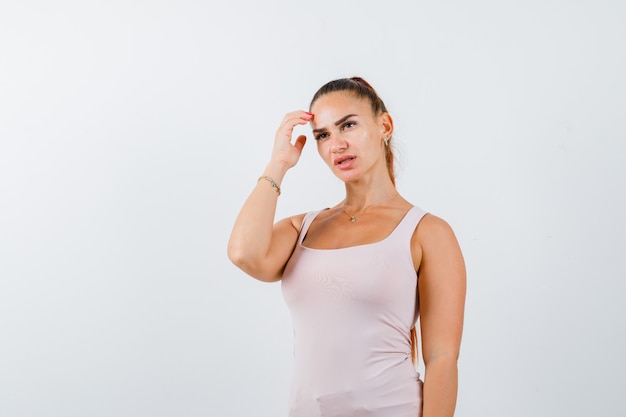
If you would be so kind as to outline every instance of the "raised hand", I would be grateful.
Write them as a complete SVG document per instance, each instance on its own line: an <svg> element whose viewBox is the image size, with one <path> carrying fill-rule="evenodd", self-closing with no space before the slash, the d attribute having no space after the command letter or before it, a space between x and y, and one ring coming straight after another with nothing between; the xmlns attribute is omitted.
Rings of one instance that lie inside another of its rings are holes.
<svg viewBox="0 0 626 417"><path fill-rule="evenodd" d="M301 134L292 144L293 129L298 125L303 125L309 122L313 119L313 114L301 110L297 110L286 114L276 133L273 151L272 152L272 162L283 165L288 169L296 165L299 159L307 137Z"/></svg>

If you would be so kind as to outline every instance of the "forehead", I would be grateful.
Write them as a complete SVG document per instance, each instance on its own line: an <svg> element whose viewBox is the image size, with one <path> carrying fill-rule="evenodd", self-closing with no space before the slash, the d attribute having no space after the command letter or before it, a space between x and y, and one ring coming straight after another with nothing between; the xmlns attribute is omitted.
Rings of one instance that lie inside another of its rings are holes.
<svg viewBox="0 0 626 417"><path fill-rule="evenodd" d="M315 116L313 121L321 121L322 118L328 116L332 117L335 116L342 117L347 114L356 114L360 116L371 115L372 113L370 102L366 98L358 97L354 93L347 91L338 91L326 94L318 98L311 107L311 111Z"/></svg>

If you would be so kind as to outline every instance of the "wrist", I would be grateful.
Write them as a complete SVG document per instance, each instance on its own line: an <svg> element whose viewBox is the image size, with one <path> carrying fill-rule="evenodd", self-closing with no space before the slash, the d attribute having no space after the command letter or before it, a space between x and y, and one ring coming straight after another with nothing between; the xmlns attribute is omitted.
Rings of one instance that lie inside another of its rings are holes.
<svg viewBox="0 0 626 417"><path fill-rule="evenodd" d="M262 176L268 176L274 179L277 183L281 183L286 173L290 167L286 164L281 162L276 162L272 161L266 166L263 172Z"/></svg>
<svg viewBox="0 0 626 417"><path fill-rule="evenodd" d="M281 190L280 186L274 179L269 176L260 176L257 182L264 180L268 181L273 189L275 189L277 196L280 196L281 192Z"/></svg>

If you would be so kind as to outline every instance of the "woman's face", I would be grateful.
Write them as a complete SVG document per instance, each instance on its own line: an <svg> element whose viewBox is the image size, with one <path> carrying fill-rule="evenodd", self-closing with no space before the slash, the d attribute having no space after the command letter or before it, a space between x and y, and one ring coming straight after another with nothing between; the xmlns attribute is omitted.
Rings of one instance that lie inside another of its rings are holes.
<svg viewBox="0 0 626 417"><path fill-rule="evenodd" d="M391 119L387 113L374 114L370 102L366 99L357 97L349 92L331 92L317 99L311 108L314 117L311 122L313 129L313 135L316 140L319 154L334 174L345 182L358 180L369 174L376 175L381 175L380 170L387 171L384 148L384 139L390 137L393 127Z"/></svg>

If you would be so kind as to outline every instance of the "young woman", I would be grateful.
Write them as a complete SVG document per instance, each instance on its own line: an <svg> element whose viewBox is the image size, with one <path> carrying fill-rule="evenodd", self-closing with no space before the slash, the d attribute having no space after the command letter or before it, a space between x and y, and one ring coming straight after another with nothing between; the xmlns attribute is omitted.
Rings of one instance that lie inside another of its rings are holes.
<svg viewBox="0 0 626 417"><path fill-rule="evenodd" d="M232 262L252 277L269 282L282 280L283 294L293 318L295 371L289 409L289 417L449 417L454 415L457 392L457 363L462 333L465 293L465 270L463 258L453 231L445 221L414 206L402 197L395 188L392 146L393 121L375 90L361 77L330 81L314 95L309 110L287 113L277 132L270 161L236 219L228 246L228 254ZM296 165L306 140L304 135L291 142L294 126L311 123L318 152L330 169L345 185L345 199L332 208L296 215L273 223L281 181L289 169ZM425 371L423 384L415 368L417 341L415 326L419 313L421 342Z"/></svg>

